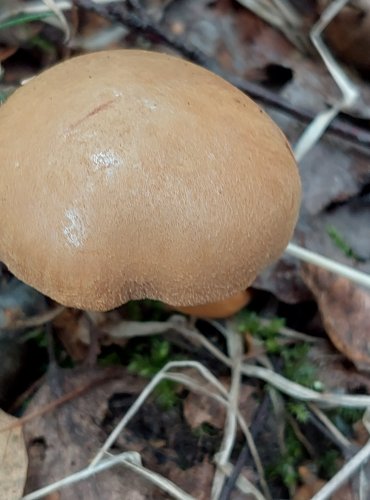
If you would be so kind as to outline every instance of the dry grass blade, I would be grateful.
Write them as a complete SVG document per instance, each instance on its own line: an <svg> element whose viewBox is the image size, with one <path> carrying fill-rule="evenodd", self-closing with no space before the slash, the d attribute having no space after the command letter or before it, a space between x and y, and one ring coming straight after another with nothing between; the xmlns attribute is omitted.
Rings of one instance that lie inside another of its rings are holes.
<svg viewBox="0 0 370 500"><path fill-rule="evenodd" d="M286 2L279 0L236 0L242 5L282 32L299 50L305 51L307 50L308 42L304 34L302 36L302 21L300 16L294 9L292 5Z"/></svg>
<svg viewBox="0 0 370 500"><path fill-rule="evenodd" d="M142 466L140 456L137 452L125 452L117 456L112 457L101 462L95 466L86 468L61 480L49 485L23 497L23 500L36 500L44 497L56 491L88 478L89 477L117 465L122 465L136 472L159 487L173 497L179 500L196 500L186 493L170 481Z"/></svg>
<svg viewBox="0 0 370 500"><path fill-rule="evenodd" d="M345 437L333 423L315 404L309 403L308 406L312 412L328 430L331 434L335 440L337 444L341 446L342 449L349 449L352 447L352 443Z"/></svg>
<svg viewBox="0 0 370 500"><path fill-rule="evenodd" d="M370 439L366 444L352 459L348 461L338 473L315 495L313 496L311 500L325 500L331 497L365 462L367 462L370 456Z"/></svg>
<svg viewBox="0 0 370 500"><path fill-rule="evenodd" d="M339 394L329 393L321 393L305 387L293 382L282 376L272 370L244 363L242 366L242 373L247 376L254 377L263 380L282 392L292 397L300 400L313 402L323 406L331 407L367 408L370 404L370 396L364 395ZM182 329L180 332L196 341L214 355L218 359L226 365L231 367L231 360L226 356L216 347L204 337L195 331L188 329Z"/></svg>
<svg viewBox="0 0 370 500"><path fill-rule="evenodd" d="M300 260L323 268L340 276L347 278L353 282L370 289L370 275L362 272L323 256L290 242L285 251L285 253L299 259Z"/></svg>
<svg viewBox="0 0 370 500"><path fill-rule="evenodd" d="M5 9L0 12L0 21L23 14L41 14L47 12L51 10L44 0L33 0L26 2L14 2L14 6L10 9ZM64 11L69 10L73 7L73 0L53 0L53 3L56 9L60 12ZM101 4L107 4L116 2L120 2L122 0L94 0L94 3Z"/></svg>
<svg viewBox="0 0 370 500"><path fill-rule="evenodd" d="M242 369L243 374L263 380L284 393L294 398L304 401L310 401L326 407L337 407L360 408L365 408L370 405L370 396L364 395L337 394L333 393L321 393L305 387L291 381L271 370L257 366L247 364L243 364Z"/></svg>
<svg viewBox="0 0 370 500"><path fill-rule="evenodd" d="M53 12L59 21L61 27L64 32L65 36L65 38L64 42L66 43L69 41L71 34L69 25L64 14L62 10L58 5L55 0L42 0L49 10Z"/></svg>
<svg viewBox="0 0 370 500"><path fill-rule="evenodd" d="M166 374L166 379L185 385L196 393L204 394L212 398L227 408L229 404L228 397L228 393L224 387L222 391L223 397L204 388L187 376L183 374L174 374ZM250 452L259 475L261 484L267 493L268 491L267 482L265 478L264 471L257 449L250 431L246 422L238 410L237 411L237 417L238 423L244 435ZM219 465L223 470L225 474L230 475L229 469L228 467ZM262 496L260 491L258 495ZM255 487L252 488L257 491Z"/></svg>
<svg viewBox="0 0 370 500"><path fill-rule="evenodd" d="M226 331L226 337L229 357L233 360L231 371L231 383L229 395L229 402L226 419L223 439L221 444L221 448L216 457L216 464L221 467L225 465L229 462L230 456L234 445L236 434L237 422L236 417L240 392L241 376L241 363L243 352L243 347L241 337L232 332ZM212 487L212 498L218 500L224 484L225 476L223 470L218 467L215 474Z"/></svg>
<svg viewBox="0 0 370 500"><path fill-rule="evenodd" d="M146 399L152 392L157 385L166 377L166 373L172 369L177 368L194 368L199 371L204 378L213 385L218 388L220 392L225 394L225 389L222 385L201 363L194 361L178 361L176 362L169 362L158 372L142 392L110 435L100 450L92 461L89 467L92 467L99 462L115 441L127 424L140 408Z"/></svg>
<svg viewBox="0 0 370 500"><path fill-rule="evenodd" d="M342 99L331 108L320 113L316 117L306 129L293 149L298 162L302 159L321 137L329 125L342 109L349 107L356 101L359 95L359 89L353 84L344 71L334 58L326 45L322 39L321 34L326 27L335 17L348 2L350 0L335 0L329 4L322 14L319 20L314 26L311 31L311 39L314 45L343 95Z"/></svg>
<svg viewBox="0 0 370 500"><path fill-rule="evenodd" d="M193 361L181 361L177 362L170 362L159 372L146 387L108 438L101 449L90 464L90 468L94 468L96 464L100 461L126 426L130 420L140 408L146 399L160 382L164 379L175 381L183 384L200 393L204 393L220 402L227 407L230 405L228 392L220 382L215 378L211 372L200 363ZM236 404L235 416L245 436L253 458L265 489L268 491L263 469L259 456L252 437L249 431L246 423L240 414ZM206 390L200 386L187 375L169 372L175 368L194 368L221 394L216 394ZM234 434L232 429L227 432L226 439L229 447L231 442L232 447Z"/></svg>

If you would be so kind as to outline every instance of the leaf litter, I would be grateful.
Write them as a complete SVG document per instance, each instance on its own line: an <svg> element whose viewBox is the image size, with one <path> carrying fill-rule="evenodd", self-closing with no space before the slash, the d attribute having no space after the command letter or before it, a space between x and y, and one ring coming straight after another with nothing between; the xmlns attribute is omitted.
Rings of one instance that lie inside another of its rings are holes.
<svg viewBox="0 0 370 500"><path fill-rule="evenodd" d="M1 498L4 500L14 500L21 497L24 489L27 475L28 457L21 427L16 427L0 434L0 470ZM16 418L0 410L0 428L11 423L18 422Z"/></svg>
<svg viewBox="0 0 370 500"><path fill-rule="evenodd" d="M181 37L183 44L198 49L228 73L250 81L268 90L259 94L270 99L266 109L283 129L293 144L299 139L309 118L324 110L338 99L339 91L319 57L310 48L304 55L280 33L246 9L227 0L214 2L176 1L159 2L147 0L148 15L165 31ZM326 391L333 391L336 398L293 382L289 385L282 374L281 361L271 352L265 357L257 350L243 353L247 360L241 364L244 375L266 381L284 394L280 402L290 408L284 398L295 397L325 405L325 399L339 405L349 400L339 394L343 390L359 392L351 401L363 408L362 392L369 393L368 374L358 372L369 369L365 326L369 318L367 292L345 280L313 267L303 266L287 256L259 277L254 286L272 293L277 301L298 305L315 302L321 314L321 321L316 319L322 334L326 333L342 356L320 342L304 353L315 367ZM366 230L369 218L368 190L370 181L369 142L366 132L366 121L369 116L369 88L367 83L350 70L348 74L360 91L360 98L335 121L329 131L309 152L300 164L304 190L302 211L296 234L296 241L315 251L369 272L370 232ZM98 387L55 408L51 420L48 413L32 419L24 425L29 437L29 455L35 463L27 484L28 491L85 467L99 448L118 415L141 390L138 377L126 372L123 379L129 380L131 387L115 380L106 384L106 391ZM118 439L117 446L141 452L148 467L159 471L197 498L210 498L215 465L211 462L216 449L215 443L196 463L188 458L187 469L179 469L175 441L157 425L157 435L152 429L154 414L160 422L164 415L150 400L142 407L142 416L137 416ZM129 349L138 338L163 332L167 338L180 330L184 333L187 326L176 321L134 322L118 314L97 320L103 357L107 349ZM208 397L187 393L181 383L178 388L183 404L180 414L187 427L188 439L194 449L202 442L189 437L193 431L214 432L220 441L224 410L218 410ZM86 355L89 341L88 328L81 315L67 312L51 323L73 362L81 362ZM310 487L310 495L327 481L300 461L293 465L284 462L280 478L294 492L288 471L295 470L294 481ZM17 81L17 70L13 62L18 50L24 50L31 36L46 37L43 25L39 24L22 38L19 31L16 41L2 59L6 77ZM240 395L246 391L246 422L254 429L250 414L261 400L265 385L255 380L253 389L242 380ZM99 475L99 481L86 480L72 487L81 488L82 494L92 494L98 486L104 494L107 482L123 487L116 477L119 468ZM123 45L150 43L153 48L164 49L163 40L147 37L144 28L131 33L127 26L121 33ZM29 405L27 414L55 399L55 382L49 380ZM305 2L301 32L306 36L320 12L315 2ZM156 489L133 474L126 484L133 485L132 495L161 495ZM83 383L84 376L76 372L64 373L60 380L64 393ZM206 357L207 342L201 340L203 360L228 384L228 375ZM213 332L209 338L219 349L218 362L225 362L223 341ZM283 360L292 359L294 344L281 343ZM302 111L298 120L287 112L287 102ZM337 136L342 127L351 132L351 141ZM256 485L259 479L251 462L249 478ZM331 33L336 33L334 21L327 33L327 40L335 48ZM279 447L273 438L277 428L271 423L271 445ZM295 407L295 416L305 417L304 407ZM337 27L349 14L346 8L338 18ZM189 342L200 339L189 329ZM266 343L264 349L276 345L275 340ZM273 493L281 496L281 484ZM348 365L344 357L348 358L357 368ZM294 1L294 6L302 8L302 2ZM158 456L165 464L160 470ZM289 416L282 428L292 422ZM174 427L174 420L169 419L168 425ZM209 336L209 328L200 329ZM186 447L186 440L176 447ZM233 496L241 494L231 488ZM8 326L18 318L11 317ZM367 488L360 485L363 495ZM242 438L237 433L236 444ZM224 365L232 367L232 360ZM237 460L235 452L230 460ZM88 35L94 34L95 25ZM79 47L85 46L80 38ZM67 443L62 449L59 442ZM368 15L365 11L364 26ZM304 432L312 432L303 426Z"/></svg>

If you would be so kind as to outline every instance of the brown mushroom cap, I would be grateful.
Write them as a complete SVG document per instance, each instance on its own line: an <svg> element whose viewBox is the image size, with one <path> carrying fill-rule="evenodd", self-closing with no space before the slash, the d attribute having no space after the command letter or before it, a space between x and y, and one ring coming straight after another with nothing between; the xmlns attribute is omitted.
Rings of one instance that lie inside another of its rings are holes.
<svg viewBox="0 0 370 500"><path fill-rule="evenodd" d="M16 276L62 304L91 310L109 310L131 299L154 298L175 305L196 305L219 300L247 287L262 268L279 256L290 238L296 221L300 199L300 182L295 162L286 139L279 129L257 105L235 88L210 72L188 62L168 55L132 50L118 50L90 54L68 60L46 71L15 92L0 109L0 258Z"/></svg>

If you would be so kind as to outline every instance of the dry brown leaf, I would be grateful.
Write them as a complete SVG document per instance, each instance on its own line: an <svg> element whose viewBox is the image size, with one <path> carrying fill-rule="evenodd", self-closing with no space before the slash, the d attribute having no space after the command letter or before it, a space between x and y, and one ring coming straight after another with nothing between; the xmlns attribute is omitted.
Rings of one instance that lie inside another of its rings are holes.
<svg viewBox="0 0 370 500"><path fill-rule="evenodd" d="M86 467L107 437L103 430L103 423L107 415L109 400L116 393L136 394L143 388L144 382L129 374L123 369L72 370L59 370L58 375L59 383L64 394L83 386L95 379L99 381L78 397L61 406L56 407L54 411L33 419L24 425L25 437L30 457L30 464L25 492L30 492L67 476ZM60 491L60 500L75 498L86 498L90 500L132 498L148 499L153 498L162 498L160 493L136 474L122 467L115 467L96 476L76 484ZM31 402L26 414L44 406L56 398L55 389L58 380L52 379L45 383Z"/></svg>
<svg viewBox="0 0 370 500"><path fill-rule="evenodd" d="M298 472L301 480L303 483L297 490L294 495L294 500L310 500L326 483L325 481L317 477L314 473L309 466L303 465L298 468Z"/></svg>
<svg viewBox="0 0 370 500"><path fill-rule="evenodd" d="M211 490L214 473L214 466L206 460L205 461L185 470L183 470L178 467L173 466L173 464L168 464L167 477L173 482L179 486L190 495L199 500L208 500L211 496Z"/></svg>
<svg viewBox="0 0 370 500"><path fill-rule="evenodd" d="M368 329L370 320L370 293L355 285L345 278L339 277L321 268L310 265L304 265L302 273L303 279L316 298L326 331L336 348L344 354L361 370L370 371L370 346Z"/></svg>
<svg viewBox="0 0 370 500"><path fill-rule="evenodd" d="M356 5L348 5L342 9L325 30L325 36L335 53L344 61L348 64L352 65L369 74L370 68L370 54L369 50L370 38L370 4L365 5L365 1ZM321 1L322 8L327 6L328 0Z"/></svg>
<svg viewBox="0 0 370 500"><path fill-rule="evenodd" d="M368 374L360 372L352 365L347 362L345 357L340 353L337 352L331 344L324 345L320 343L320 346L312 346L307 356L310 362L315 366L317 374L317 379L321 381L326 391L331 392L345 391L348 392L355 392L361 389L361 391L365 390L370 394L370 378Z"/></svg>
<svg viewBox="0 0 370 500"><path fill-rule="evenodd" d="M1 495L1 500L14 500L22 496L26 480L28 460L26 448L21 427L17 427L4 432L0 433L0 473ZM4 427L18 420L17 419L0 410L0 427Z"/></svg>
<svg viewBox="0 0 370 500"><path fill-rule="evenodd" d="M226 415L226 407L222 406L220 403L208 396L192 392L186 398L183 405L184 417L192 429L196 428L205 423L209 424L218 429L223 429ZM257 403L253 397L255 390L252 386L245 384L241 385L239 399L239 410L245 420L249 424L257 407ZM199 381L199 385L213 393L215 393L213 386L204 382L199 375L192 372L192 376ZM229 380L220 378L220 381L226 388L229 384Z"/></svg>
<svg viewBox="0 0 370 500"><path fill-rule="evenodd" d="M218 402L205 395L190 393L184 401L183 409L185 418L192 429L196 428L205 423L209 424L219 429L223 428L226 414L225 407L221 406Z"/></svg>

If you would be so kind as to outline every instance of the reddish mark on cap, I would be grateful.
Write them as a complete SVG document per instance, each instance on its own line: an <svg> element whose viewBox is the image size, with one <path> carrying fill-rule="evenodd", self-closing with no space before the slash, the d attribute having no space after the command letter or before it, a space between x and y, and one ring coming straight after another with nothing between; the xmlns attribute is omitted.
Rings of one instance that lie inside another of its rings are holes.
<svg viewBox="0 0 370 500"><path fill-rule="evenodd" d="M99 105L93 109L88 113L76 122L70 126L70 129L73 129L77 127L83 122L87 119L93 116L107 108L115 101L115 99L111 99L111 100L105 102Z"/></svg>

